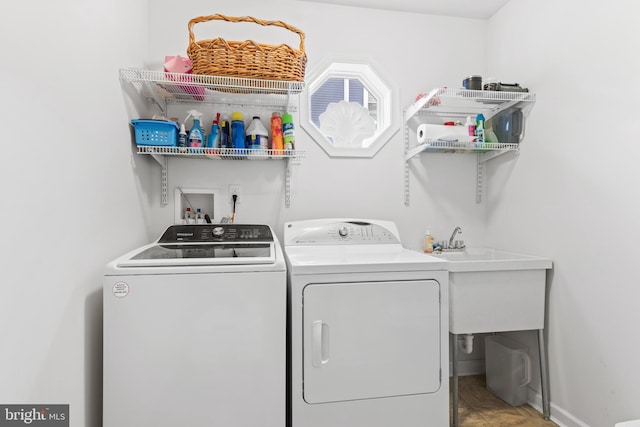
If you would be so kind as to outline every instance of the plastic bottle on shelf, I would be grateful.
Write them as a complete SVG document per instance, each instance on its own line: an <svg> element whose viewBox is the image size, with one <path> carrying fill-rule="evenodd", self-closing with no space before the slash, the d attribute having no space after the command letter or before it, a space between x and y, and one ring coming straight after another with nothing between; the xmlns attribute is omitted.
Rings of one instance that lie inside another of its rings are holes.
<svg viewBox="0 0 640 427"><path fill-rule="evenodd" d="M226 120L221 120L220 123L220 148L223 149L231 148L230 139L230 135L229 122Z"/></svg>
<svg viewBox="0 0 640 427"><path fill-rule="evenodd" d="M189 132L188 142L189 148L199 148L203 147L204 138L204 132L200 124L200 119L203 114L196 110L190 110L188 115L193 117L193 125Z"/></svg>
<svg viewBox="0 0 640 427"><path fill-rule="evenodd" d="M477 138L476 141L478 144L482 144L484 142L485 138L485 118L483 114L479 113L476 117L476 128L475 133Z"/></svg>
<svg viewBox="0 0 640 427"><path fill-rule="evenodd" d="M268 133L266 129L262 123L259 116L253 116L252 120L247 128L246 133L246 143L249 149L253 151L262 150L266 150L269 148L268 143Z"/></svg>
<svg viewBox="0 0 640 427"><path fill-rule="evenodd" d="M425 236L423 240L423 249L424 253L430 254L433 253L433 238L430 231L430 227L426 228Z"/></svg>
<svg viewBox="0 0 640 427"><path fill-rule="evenodd" d="M286 151L290 151L295 150L295 136L294 129L293 118L291 114L286 113L282 117L282 129L284 149Z"/></svg>
<svg viewBox="0 0 640 427"><path fill-rule="evenodd" d="M212 121L211 131L207 138L207 145L206 143L207 148L220 148L220 131L219 127L220 113L217 113L216 118Z"/></svg>
<svg viewBox="0 0 640 427"><path fill-rule="evenodd" d="M282 151L284 148L282 129L282 118L279 112L273 112L271 119L271 132L272 138L271 143L271 147L275 154L282 155Z"/></svg>
<svg viewBox="0 0 640 427"><path fill-rule="evenodd" d="M180 130L178 135L177 146L180 147L187 147L188 143L188 138L184 123L183 122L180 126Z"/></svg>
<svg viewBox="0 0 640 427"><path fill-rule="evenodd" d="M231 147L240 151L235 154L241 154L243 149L247 148L246 144L245 135L245 126L242 113L240 112L232 112L231 130L230 134L231 136Z"/></svg>
<svg viewBox="0 0 640 427"><path fill-rule="evenodd" d="M476 123L472 118L471 116L467 116L466 120L465 125L467 129L469 137L470 136L475 136L476 124Z"/></svg>

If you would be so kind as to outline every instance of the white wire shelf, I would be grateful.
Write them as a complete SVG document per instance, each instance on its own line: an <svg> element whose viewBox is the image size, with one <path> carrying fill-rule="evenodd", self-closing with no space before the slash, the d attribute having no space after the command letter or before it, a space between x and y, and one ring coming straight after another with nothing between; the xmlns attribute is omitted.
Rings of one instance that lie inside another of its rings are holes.
<svg viewBox="0 0 640 427"><path fill-rule="evenodd" d="M166 110L167 104L176 103L245 104L289 107L291 100L291 96L301 93L305 86L305 82L267 80L221 76L214 76L165 72L139 69L119 69L120 81L123 86L133 90L136 95L143 97L158 105L162 110Z"/></svg>
<svg viewBox="0 0 640 427"><path fill-rule="evenodd" d="M410 171L409 160L423 153L447 153L476 154L477 158L476 189L476 202L481 204L485 178L484 175L485 163L489 160L509 152L519 151L520 143L493 143L487 142L480 144L474 142L464 141L427 140L420 143L410 143L416 139L415 129L421 124L431 124L442 125L446 122L451 121L464 123L467 116L474 117L478 114L483 114L487 121L504 111L512 108L520 110L525 120L536 101L535 94L527 92L454 89L442 87L436 88L421 96L404 110L404 193L405 205L409 207L410 199ZM520 135L520 142L524 136Z"/></svg>
<svg viewBox="0 0 640 427"><path fill-rule="evenodd" d="M535 94L527 92L494 91L441 88L437 88L415 102L405 110L405 122L416 116L433 116L433 120L437 120L442 117L451 119L462 118L471 115L484 114L486 121L503 110L517 105L526 115L535 102L536 98Z"/></svg>
<svg viewBox="0 0 640 427"><path fill-rule="evenodd" d="M201 148L185 147L163 146L138 146L138 154L165 155L171 156L217 160L267 160L290 159L294 160L301 159L306 157L306 152L299 150L252 149L228 148Z"/></svg>
<svg viewBox="0 0 640 427"><path fill-rule="evenodd" d="M404 157L405 162L418 154L423 152L434 153L474 153L481 154L493 152L496 154L501 154L508 151L517 151L519 148L519 144L513 143L492 143L488 142L482 143L434 140L430 140L408 150Z"/></svg>

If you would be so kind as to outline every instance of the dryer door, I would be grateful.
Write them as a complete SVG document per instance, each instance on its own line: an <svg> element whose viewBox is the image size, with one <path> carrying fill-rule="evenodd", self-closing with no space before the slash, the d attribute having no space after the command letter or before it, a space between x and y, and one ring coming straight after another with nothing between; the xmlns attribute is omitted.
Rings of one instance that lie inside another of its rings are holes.
<svg viewBox="0 0 640 427"><path fill-rule="evenodd" d="M303 292L303 320L304 350L303 354L304 400L309 404L430 393L438 391L441 382L440 333L440 284L434 280L314 284L307 285Z"/></svg>

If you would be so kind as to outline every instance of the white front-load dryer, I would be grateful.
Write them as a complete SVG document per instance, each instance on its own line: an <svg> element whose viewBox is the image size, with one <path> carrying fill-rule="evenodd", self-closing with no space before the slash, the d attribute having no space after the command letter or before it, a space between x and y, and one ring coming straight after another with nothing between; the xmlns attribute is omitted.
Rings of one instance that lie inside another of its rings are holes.
<svg viewBox="0 0 640 427"><path fill-rule="evenodd" d="M290 339L289 360L290 426L299 427L446 427L449 423L448 350L448 275L445 261L402 247L395 223L384 221L337 219L323 219L286 223L284 233L284 245L288 271Z"/></svg>

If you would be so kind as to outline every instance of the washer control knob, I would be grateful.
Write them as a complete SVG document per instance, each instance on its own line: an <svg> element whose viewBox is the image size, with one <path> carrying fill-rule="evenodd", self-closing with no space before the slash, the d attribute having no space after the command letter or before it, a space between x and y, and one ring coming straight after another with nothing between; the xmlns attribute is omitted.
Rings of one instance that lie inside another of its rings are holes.
<svg viewBox="0 0 640 427"><path fill-rule="evenodd" d="M342 237L346 237L348 235L348 231L346 227L342 226L338 231L338 234Z"/></svg>
<svg viewBox="0 0 640 427"><path fill-rule="evenodd" d="M217 237L221 237L224 233L224 228L222 227L214 227L212 231L213 235Z"/></svg>

